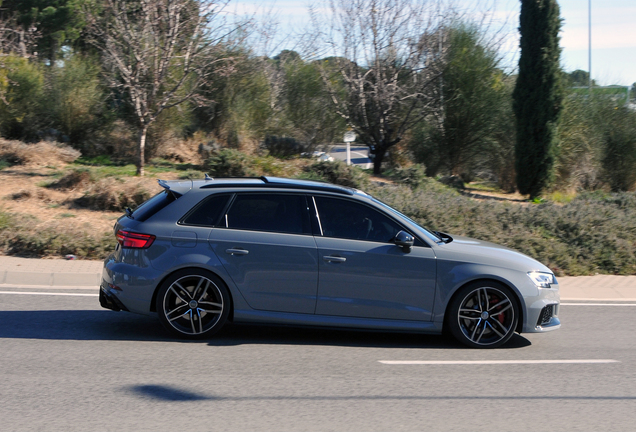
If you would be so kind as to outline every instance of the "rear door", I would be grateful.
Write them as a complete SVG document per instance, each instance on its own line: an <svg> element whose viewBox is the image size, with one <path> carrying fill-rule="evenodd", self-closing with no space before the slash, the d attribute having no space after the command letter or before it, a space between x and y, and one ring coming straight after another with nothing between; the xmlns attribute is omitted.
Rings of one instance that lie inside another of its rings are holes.
<svg viewBox="0 0 636 432"><path fill-rule="evenodd" d="M254 309L261 310L313 314L315 310L318 278L318 265L316 244L311 232L311 228L306 197L301 194L260 192L236 194L217 227L210 234L209 243L249 305Z"/></svg>

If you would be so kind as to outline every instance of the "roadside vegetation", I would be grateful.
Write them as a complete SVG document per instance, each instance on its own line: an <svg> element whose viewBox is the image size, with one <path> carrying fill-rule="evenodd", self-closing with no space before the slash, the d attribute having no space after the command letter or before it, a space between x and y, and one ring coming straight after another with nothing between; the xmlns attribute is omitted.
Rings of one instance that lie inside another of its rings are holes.
<svg viewBox="0 0 636 432"><path fill-rule="evenodd" d="M611 191L581 192L570 198L546 199L534 202L512 200L496 186L474 186L471 193L445 185L437 179L426 176L423 165L388 170L383 177L372 176L370 171L348 166L341 162L318 162L307 158L279 159L268 156L250 156L240 152L223 150L217 156L201 159L198 163L172 163L156 159L148 163L146 179L138 178L135 165L115 165L103 159L92 165L81 159L66 163L53 156L43 165L15 165L0 171L0 180L18 178L19 188L12 190L3 187L3 195L0 199L0 253L36 257L59 257L69 254L88 259L103 259L116 245L111 226L125 207L135 207L160 190L156 178L202 178L205 172L222 175L275 175L327 181L351 187L360 188L399 210L429 229L486 240L513 248L540 260L560 275L619 274L636 274L636 193ZM61 148L60 154L67 155L68 148L42 142L49 155ZM59 212L54 216L43 220L38 212L47 207L53 207ZM48 177L29 189L28 180L35 172ZM3 151L23 143L0 141ZM99 227L94 222L103 217L108 220ZM89 217L85 223L77 221L87 213ZM17 205L10 211L6 209L9 204Z"/></svg>
<svg viewBox="0 0 636 432"><path fill-rule="evenodd" d="M431 229L505 244L540 260L560 274L636 274L636 115L634 95L621 89L581 88L590 82L586 71L564 72L559 65L557 2L550 0L534 6L548 9L532 11L553 24L541 27L553 36L521 36L524 65L538 65L535 53L550 48L547 81L531 68L517 76L504 69L499 42L506 38L485 25L490 19L475 22L445 1L424 3L407 0L335 0L301 31L296 50L272 51L275 24L249 19L233 21L216 0L170 0L122 0L4 0L0 18L0 253L39 257L72 255L101 260L114 245L112 226L125 207L134 207L159 191L156 178L183 179L211 176L275 176L322 180L366 190ZM341 142L346 131L356 132L356 144L369 146L374 169L367 171L334 162L317 161L309 156ZM558 108L558 115L547 116L542 106ZM541 92L546 106L529 100ZM551 82L539 92L536 82ZM544 130L542 137L523 132Z"/></svg>

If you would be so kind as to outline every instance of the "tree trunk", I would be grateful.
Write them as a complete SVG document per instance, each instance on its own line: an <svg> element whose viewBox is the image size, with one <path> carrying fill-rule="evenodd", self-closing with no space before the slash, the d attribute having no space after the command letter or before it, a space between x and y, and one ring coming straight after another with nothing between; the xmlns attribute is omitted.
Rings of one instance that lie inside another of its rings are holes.
<svg viewBox="0 0 636 432"><path fill-rule="evenodd" d="M375 157L373 161L373 174L376 175L380 175L381 173L381 166L383 161L386 154L386 149L382 148L376 147L375 152Z"/></svg>
<svg viewBox="0 0 636 432"><path fill-rule="evenodd" d="M148 129L148 125L144 125L141 130L139 137L138 149L139 151L137 169L137 175L142 176L144 175L145 157L145 146L147 133Z"/></svg>

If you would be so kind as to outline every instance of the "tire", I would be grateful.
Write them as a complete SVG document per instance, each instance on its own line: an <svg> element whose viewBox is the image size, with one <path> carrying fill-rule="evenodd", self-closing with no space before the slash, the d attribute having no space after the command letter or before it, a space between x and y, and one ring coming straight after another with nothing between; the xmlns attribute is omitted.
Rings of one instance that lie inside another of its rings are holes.
<svg viewBox="0 0 636 432"><path fill-rule="evenodd" d="M201 269L184 269L174 273L163 282L156 297L156 309L161 323L170 333L180 338L195 339L201 339L210 337L219 331L227 320L231 305L229 293L224 283L216 276L211 273Z"/></svg>
<svg viewBox="0 0 636 432"><path fill-rule="evenodd" d="M472 348L495 348L504 345L513 335L517 326L520 314L517 298L510 289L499 283L492 281L480 281L461 288L454 297L448 309L446 318L448 327L453 336L460 342Z"/></svg>

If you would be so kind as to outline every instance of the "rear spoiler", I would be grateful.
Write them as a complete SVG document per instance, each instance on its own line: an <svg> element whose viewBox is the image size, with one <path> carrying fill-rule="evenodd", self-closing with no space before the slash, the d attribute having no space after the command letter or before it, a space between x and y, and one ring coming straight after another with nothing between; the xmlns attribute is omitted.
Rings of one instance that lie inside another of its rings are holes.
<svg viewBox="0 0 636 432"><path fill-rule="evenodd" d="M182 181L169 180L165 180L159 179L158 184L174 196L175 199L180 197L192 189L193 185L192 180Z"/></svg>

